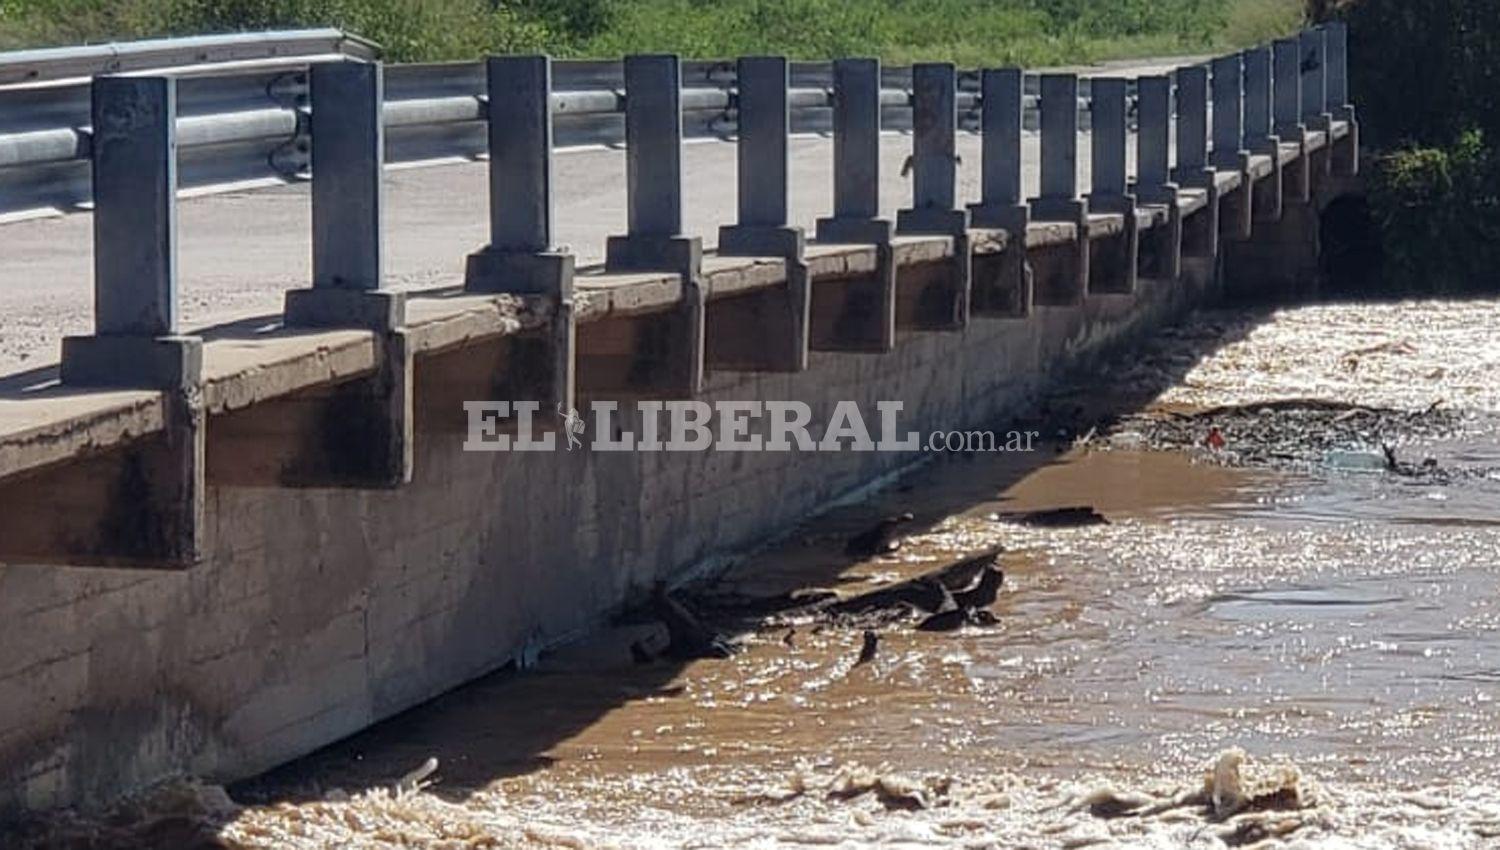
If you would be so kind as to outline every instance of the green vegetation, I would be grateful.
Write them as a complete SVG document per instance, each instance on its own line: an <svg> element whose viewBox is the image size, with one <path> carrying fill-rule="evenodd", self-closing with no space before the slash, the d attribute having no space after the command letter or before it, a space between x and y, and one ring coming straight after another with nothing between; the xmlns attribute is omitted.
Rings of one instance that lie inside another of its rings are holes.
<svg viewBox="0 0 1500 850"><path fill-rule="evenodd" d="M543 49L560 56L606 56L645 51L674 51L686 56L716 58L752 53L778 52L798 58L825 58L837 55L878 55L891 62L945 58L965 64L1058 64L1139 55L1196 52L1251 43L1297 28L1302 14L1300 0L0 0L0 47L41 46L113 39L296 26L335 25L382 43L392 61L472 58L487 52Z"/></svg>
<svg viewBox="0 0 1500 850"><path fill-rule="evenodd" d="M1477 289L1495 290L1500 277L1500 89L1500 4L1489 0L1356 0L1333 12L1349 21L1351 46L1351 81L1366 142L1380 149L1369 180L1371 211L1383 237L1388 284L1402 291L1456 292Z"/></svg>

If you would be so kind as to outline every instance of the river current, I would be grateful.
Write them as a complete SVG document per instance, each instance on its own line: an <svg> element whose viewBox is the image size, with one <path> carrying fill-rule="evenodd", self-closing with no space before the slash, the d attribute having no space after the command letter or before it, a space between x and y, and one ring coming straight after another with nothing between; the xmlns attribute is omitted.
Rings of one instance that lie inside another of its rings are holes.
<svg viewBox="0 0 1500 850"><path fill-rule="evenodd" d="M629 646L655 626L619 626L541 658L527 671L499 673L314 756L237 787L174 785L109 823L61 823L58 834L237 848L412 847L1195 847L1500 848L1500 301L1304 306L1260 315L1199 313L1134 355L1050 398L1040 453L943 457L866 500L831 510L717 578L711 592L753 595L809 586L853 593L933 569L991 545L1005 547L996 625L929 634L898 626L882 630L874 659L860 665L861 631L794 621L742 635L746 650L729 660L636 664ZM906 510L917 519L898 553L849 564L842 542L876 518ZM1011 521L1017 511L1090 504L1109 522L1079 527L1036 527Z"/></svg>

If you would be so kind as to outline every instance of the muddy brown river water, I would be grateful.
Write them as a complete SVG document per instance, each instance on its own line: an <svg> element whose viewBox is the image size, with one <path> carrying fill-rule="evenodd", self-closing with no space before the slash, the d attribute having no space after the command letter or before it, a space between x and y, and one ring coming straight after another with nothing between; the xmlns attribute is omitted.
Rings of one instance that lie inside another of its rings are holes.
<svg viewBox="0 0 1500 850"><path fill-rule="evenodd" d="M179 784L106 826L77 824L60 831L144 846L317 847L748 847L885 845L907 847L1500 847L1500 301L1302 307L1262 316L1203 313L1048 403L1064 441L1035 454L944 457L867 500L836 509L719 577L708 591L764 595L804 586L855 592L932 569L989 545L1005 546L997 625L940 634L885 628L874 661L857 666L861 631L800 621L746 633L745 651L731 659L636 665L628 645L655 626L621 626L541 658L532 670L496 675L270 775L230 789ZM912 510L917 526L898 554L851 564L839 553L844 539L877 516ZM1034 528L1006 520L1012 511L1091 504L1110 522L1079 528ZM1287 398L1335 403L1322 419L1291 420L1265 404ZM1238 411L1222 449L1203 446L1219 407ZM1260 425L1292 451L1251 452ZM1152 428L1164 417L1173 423L1171 441ZM1400 465L1387 469L1381 443L1389 444ZM402 778L435 757L436 771Z"/></svg>

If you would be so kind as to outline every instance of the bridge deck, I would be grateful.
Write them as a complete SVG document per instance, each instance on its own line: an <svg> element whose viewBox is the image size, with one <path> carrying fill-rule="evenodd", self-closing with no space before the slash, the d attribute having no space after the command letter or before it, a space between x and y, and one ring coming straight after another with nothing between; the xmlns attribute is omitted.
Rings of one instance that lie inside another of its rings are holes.
<svg viewBox="0 0 1500 850"><path fill-rule="evenodd" d="M307 285L310 274L310 216L307 186L298 185L187 200L180 206L182 312L186 330L280 313L284 291ZM62 335L90 333L92 302L91 219L85 214L4 225L6 263L0 264L0 377L57 363ZM484 243L487 233L485 162L390 172L387 184L387 275L399 289L417 289L459 285L465 255ZM575 253L581 266L602 261L605 238L625 231L624 160L621 150L588 149L563 152L556 161L558 239ZM736 201L733 184L735 145L705 141L684 146L685 219L690 234L702 237L707 248L717 243L717 226L734 221ZM791 221L808 228L832 207L829 139L799 138L792 141ZM891 217L910 200L909 179L899 173L912 145L909 136L889 135L883 138L882 195L884 213ZM961 201L978 200L980 139L972 134L959 134L959 186ZM1038 137L1028 132L1023 143L1027 195L1037 192ZM1079 156L1080 192L1088 192L1088 156ZM1282 159L1296 158L1296 145L1286 145ZM1239 175L1226 172L1222 179L1236 181Z"/></svg>
<svg viewBox="0 0 1500 850"><path fill-rule="evenodd" d="M289 331L276 322L284 291L306 284L309 264L307 187L288 187L189 200L181 206L183 307L187 329L204 334L204 406L209 414L241 409L259 401L370 373L378 366L374 335L363 331ZM57 461L83 450L105 448L163 429L162 405L157 393L68 391L53 385L61 336L89 332L92 293L87 214L11 224L5 228L7 254L19 259L0 268L0 478ZM388 269L398 288L410 292L409 327L414 352L433 352L477 340L535 329L545 324L547 307L519 296L466 295L460 291L462 258L485 239L484 162L389 173L388 182ZM575 311L579 323L663 311L681 301L682 283L675 274L606 274L599 265L606 237L624 230L623 156L619 150L568 151L557 160L560 237L580 258ZM723 175L732 173L735 145L709 142L684 147L686 222L712 248L719 224L733 221L735 198ZM831 146L826 138L799 138L792 143L792 222L809 228L831 209L831 184L825 175ZM704 287L710 299L783 284L786 274L780 261L708 255L704 262ZM869 246L810 244L806 256L815 279L873 272L877 253ZM910 194L901 170L911 139L890 134L882 140L883 212L893 218ZM951 238L902 236L894 243L897 266L921 265L953 255ZM959 187L963 201L978 200L979 138L960 135ZM1033 222L1026 237L1029 250L1076 240L1073 223ZM1026 134L1024 184L1028 195L1037 191L1037 136ZM1091 238L1121 233L1124 218L1116 213L1090 216ZM1005 250L1004 232L975 231L974 252L981 255ZM1207 191L1184 188L1178 201L1184 216L1208 204ZM1243 182L1239 171L1219 170L1215 176L1220 195L1235 191ZM1154 228L1168 219L1164 206L1141 207L1140 228ZM1253 179L1273 174L1270 156L1254 156L1249 167ZM1297 161L1301 146L1284 142L1279 153L1283 165ZM1087 194L1088 157L1080 157L1080 194ZM1326 133L1308 134L1308 151L1327 145ZM1347 125L1335 124L1334 138L1346 135Z"/></svg>

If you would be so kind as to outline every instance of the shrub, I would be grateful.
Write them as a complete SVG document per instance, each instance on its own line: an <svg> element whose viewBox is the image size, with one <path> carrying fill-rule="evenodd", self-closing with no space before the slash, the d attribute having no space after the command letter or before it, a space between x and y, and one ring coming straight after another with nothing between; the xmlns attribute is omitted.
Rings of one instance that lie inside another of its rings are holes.
<svg viewBox="0 0 1500 850"><path fill-rule="evenodd" d="M671 51L698 58L721 58L750 53L782 53L801 58L875 54L891 62L946 59L969 65L1081 63L1099 58L1197 51L1240 44L1294 28L1296 0L0 0L0 46L25 46L78 43L90 40L316 25L340 26L380 42L394 61L470 58L489 52L544 49L559 55L617 55L630 52Z"/></svg>
<svg viewBox="0 0 1500 850"><path fill-rule="evenodd" d="M1385 152L1377 156L1369 178L1370 206L1384 246L1388 284L1408 290L1450 292L1479 288L1496 289L1500 257L1500 98L1500 3L1472 0L1344 0L1336 5L1323 0L1313 12L1343 17L1350 26L1351 85L1365 142Z"/></svg>
<svg viewBox="0 0 1500 850"><path fill-rule="evenodd" d="M1403 291L1450 293L1495 288L1500 261L1500 158L1481 132L1471 129L1449 148L1402 148L1379 158L1370 180L1370 199L1376 225L1382 232L1388 285Z"/></svg>
<svg viewBox="0 0 1500 850"><path fill-rule="evenodd" d="M1358 0L1337 13L1349 22L1351 50L1351 86L1362 115L1362 127L1369 141L1386 146L1402 144L1452 146L1469 128L1481 128L1490 140L1500 139L1500 4L1491 0Z"/></svg>

